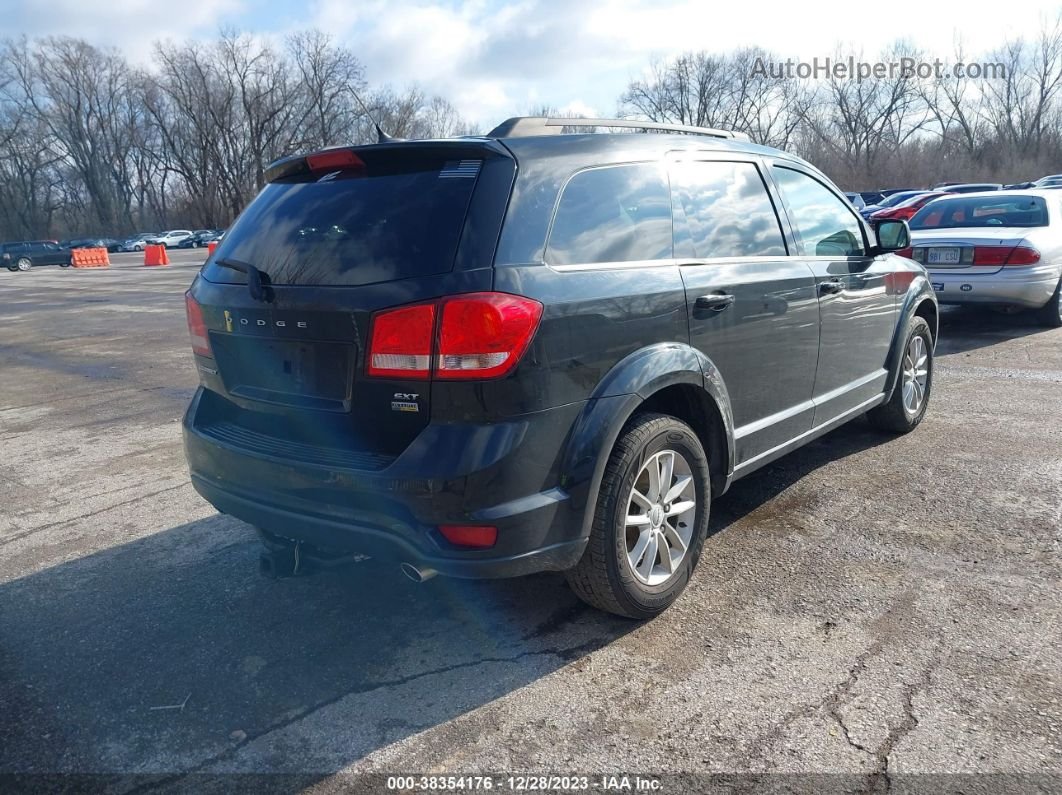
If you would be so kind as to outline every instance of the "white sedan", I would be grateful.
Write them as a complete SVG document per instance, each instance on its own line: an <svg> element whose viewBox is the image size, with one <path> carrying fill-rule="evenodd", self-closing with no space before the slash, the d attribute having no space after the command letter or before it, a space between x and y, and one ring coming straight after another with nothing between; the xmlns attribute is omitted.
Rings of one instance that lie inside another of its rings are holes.
<svg viewBox="0 0 1062 795"><path fill-rule="evenodd" d="M161 244L168 248L177 246L178 244L192 236L193 232L189 230L169 230L151 239L149 242L157 245Z"/></svg>
<svg viewBox="0 0 1062 795"><path fill-rule="evenodd" d="M1062 327L1062 191L1029 189L968 194L938 198L926 204L910 221L912 236L912 257L926 267L940 303L999 305L1037 310L1047 326Z"/></svg>

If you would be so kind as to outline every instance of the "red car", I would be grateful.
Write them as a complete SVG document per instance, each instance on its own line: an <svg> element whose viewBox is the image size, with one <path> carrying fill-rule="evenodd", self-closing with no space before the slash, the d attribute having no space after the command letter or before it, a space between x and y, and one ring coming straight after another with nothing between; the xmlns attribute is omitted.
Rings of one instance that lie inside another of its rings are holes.
<svg viewBox="0 0 1062 795"><path fill-rule="evenodd" d="M888 220L909 220L916 212L933 199L950 194L950 191L929 191L924 193L911 197L893 207L877 211L871 214L869 218L873 221Z"/></svg>

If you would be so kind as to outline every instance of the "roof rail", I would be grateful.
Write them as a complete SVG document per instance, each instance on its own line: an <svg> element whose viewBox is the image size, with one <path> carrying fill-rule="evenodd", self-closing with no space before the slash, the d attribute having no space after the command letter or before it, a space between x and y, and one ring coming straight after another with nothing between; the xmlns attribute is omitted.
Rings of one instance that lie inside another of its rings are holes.
<svg viewBox="0 0 1062 795"><path fill-rule="evenodd" d="M512 117L503 122L486 135L491 138L501 138L522 137L557 134L565 127L602 127L662 131L729 139L750 140L746 134L728 130L626 119L561 118L543 117Z"/></svg>

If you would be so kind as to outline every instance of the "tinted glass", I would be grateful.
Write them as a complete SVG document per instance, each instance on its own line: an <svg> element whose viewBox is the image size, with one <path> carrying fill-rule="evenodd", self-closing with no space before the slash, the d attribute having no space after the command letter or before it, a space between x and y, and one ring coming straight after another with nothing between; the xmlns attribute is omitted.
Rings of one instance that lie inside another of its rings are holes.
<svg viewBox="0 0 1062 795"><path fill-rule="evenodd" d="M545 259L552 264L583 264L664 259L672 257L672 221L669 188L662 168L656 164L637 164L587 170L574 175L564 189L553 225Z"/></svg>
<svg viewBox="0 0 1062 795"><path fill-rule="evenodd" d="M786 250L779 222L758 168L753 163L700 161L675 164L672 170L672 187L677 203L684 212L694 253L697 258L764 256L785 256Z"/></svg>
<svg viewBox="0 0 1062 795"><path fill-rule="evenodd" d="M307 175L271 183L264 188L225 235L214 256L248 262L267 274L273 284L358 285L449 272L453 266L465 216L480 167L478 161L435 162L430 168L422 162L397 163L386 169ZM212 281L233 282L245 279L239 272L209 264L203 273Z"/></svg>
<svg viewBox="0 0 1062 795"><path fill-rule="evenodd" d="M864 254L862 231L859 223L848 205L824 185L806 174L782 167L774 167L774 174L791 210L792 220L804 243L805 254L813 256L856 256Z"/></svg>
<svg viewBox="0 0 1062 795"><path fill-rule="evenodd" d="M970 227L1035 227L1048 225L1048 212L1043 198L1035 196L1017 196L1007 197L980 196L939 199L928 204L916 213L910 221L911 229L955 228Z"/></svg>

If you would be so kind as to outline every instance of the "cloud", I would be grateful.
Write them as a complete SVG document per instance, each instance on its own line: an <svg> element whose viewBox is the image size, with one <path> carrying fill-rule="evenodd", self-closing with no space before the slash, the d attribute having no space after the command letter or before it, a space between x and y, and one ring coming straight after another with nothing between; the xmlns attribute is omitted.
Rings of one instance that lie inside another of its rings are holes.
<svg viewBox="0 0 1062 795"><path fill-rule="evenodd" d="M307 20L351 45L365 64L370 81L400 85L415 82L450 99L464 116L488 125L509 115L523 113L536 104L594 109L607 116L615 111L618 98L632 77L637 77L652 57L666 57L688 50L728 51L743 46L762 46L785 56L808 60L833 54L839 38L855 39L866 53L873 53L900 38L908 37L947 60L957 33L961 33L969 52L982 52L1002 42L1002 36L1036 32L1040 15L1054 6L1054 0L1038 0L1015 9L1006 22L968 15L957 19L947 7L921 8L918 27L911 27L909 14L880 14L880 10L842 0L826 0L809 13L806 5L781 1L760 3L753 18L747 5L706 3L701 0L534 0L504 3L481 0L414 0L400 5L376 0L354 4L346 0L317 0Z"/></svg>
<svg viewBox="0 0 1062 795"><path fill-rule="evenodd" d="M66 35L82 38L95 45L116 46L136 61L146 60L156 39L213 35L226 20L238 18L245 10L243 0L183 0L179 2L154 2L150 0L109 0L105 2L87 3L82 0L0 0L0 19L4 20L4 27L13 35L45 36L50 35Z"/></svg>
<svg viewBox="0 0 1062 795"><path fill-rule="evenodd" d="M834 54L839 39L856 42L848 51L862 50L868 57L899 38L912 39L930 55L949 59L960 35L968 55L980 55L1011 36L1036 34L1041 18L1057 12L1057 0L1035 0L1011 7L1002 21L997 15L965 13L956 17L952 6L928 4L919 9L917 26L906 13L882 13L878 7L841 0L825 0L813 7L787 0L764 0L753 9L746 4L715 4L697 0L365 0L312 0L305 7L288 0L185 0L181 1L117 0L94 6L79 0L0 0L0 17L9 31L31 34L66 34L120 47L136 60L148 61L154 39L214 36L223 24L261 36L278 37L293 30L317 26L357 52L372 83L400 87L415 83L450 100L464 117L485 127L541 104L613 115L620 94L632 78L640 77L651 58L671 56L687 50L727 51L753 44L802 61Z"/></svg>

